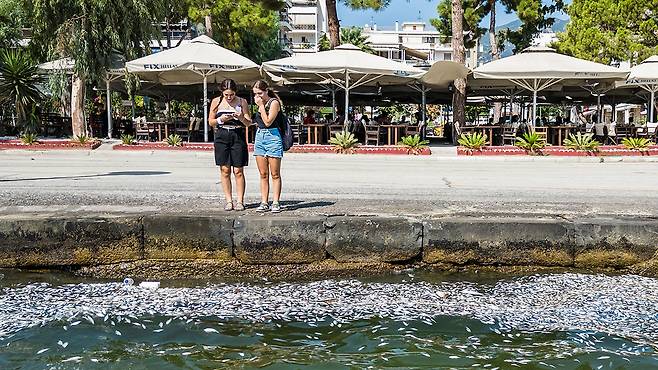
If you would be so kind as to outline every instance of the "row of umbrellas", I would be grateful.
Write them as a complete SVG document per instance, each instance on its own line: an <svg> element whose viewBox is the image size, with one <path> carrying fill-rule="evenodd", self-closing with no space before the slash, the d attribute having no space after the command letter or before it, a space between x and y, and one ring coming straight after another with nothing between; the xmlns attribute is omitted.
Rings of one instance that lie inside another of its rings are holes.
<svg viewBox="0 0 658 370"><path fill-rule="evenodd" d="M447 91L448 86L457 78L465 78L470 71L461 64L445 61L435 63L428 71L406 64L363 52L353 45L346 44L329 51L303 54L263 63L260 67L251 60L224 48L206 35L195 38L186 44L125 63L126 70L139 76L142 80L166 86L204 84L204 120L208 117L207 105L208 83L216 83L226 78L231 78L239 82L250 82L265 76L279 85L318 85L331 92L335 99L335 89L345 90L345 118L348 110L350 91L363 86L397 86L404 85L420 92L424 105L426 93L431 89ZM599 94L610 89L637 86L647 89L651 94L652 109L654 105L654 95L658 88L658 57L652 57L629 72L613 67L560 54L549 48L529 48L522 53L485 64L473 70L469 83L470 89L486 91L512 91L519 87L533 93L533 121L536 114L537 94L542 91L567 87L579 86ZM112 79L119 78L125 71L114 66L107 74L107 88ZM204 126L204 139L208 138L208 122ZM111 125L111 116L108 110L108 124Z"/></svg>

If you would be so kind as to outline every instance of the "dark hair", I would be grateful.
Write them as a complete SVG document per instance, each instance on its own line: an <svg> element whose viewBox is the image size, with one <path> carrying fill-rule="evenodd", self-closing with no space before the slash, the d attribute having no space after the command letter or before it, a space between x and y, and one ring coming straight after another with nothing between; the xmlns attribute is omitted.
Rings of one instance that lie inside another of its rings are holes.
<svg viewBox="0 0 658 370"><path fill-rule="evenodd" d="M237 92L238 89L237 84L234 80L230 79L224 79L220 84L220 91L223 92L227 90L231 90L235 92Z"/></svg>
<svg viewBox="0 0 658 370"><path fill-rule="evenodd" d="M266 81L263 80L259 80L254 83L253 87L266 92L269 98L274 98L278 100L281 106L282 105L283 105L281 98L271 89Z"/></svg>

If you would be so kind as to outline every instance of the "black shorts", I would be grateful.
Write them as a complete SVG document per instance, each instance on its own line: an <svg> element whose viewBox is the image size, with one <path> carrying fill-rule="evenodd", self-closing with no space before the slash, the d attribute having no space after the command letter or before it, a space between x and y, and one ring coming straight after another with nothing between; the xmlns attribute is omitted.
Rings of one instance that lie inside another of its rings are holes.
<svg viewBox="0 0 658 370"><path fill-rule="evenodd" d="M245 128L230 129L217 128L214 133L214 141L215 163L219 166L244 167L248 165L248 148L245 135Z"/></svg>

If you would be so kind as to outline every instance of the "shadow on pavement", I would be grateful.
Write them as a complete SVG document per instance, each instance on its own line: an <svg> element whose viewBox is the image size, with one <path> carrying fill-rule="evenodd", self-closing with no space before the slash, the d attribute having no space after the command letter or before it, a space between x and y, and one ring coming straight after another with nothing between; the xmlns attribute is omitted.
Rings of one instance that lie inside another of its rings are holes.
<svg viewBox="0 0 658 370"><path fill-rule="evenodd" d="M172 173L168 171L118 171L116 172L112 172L101 174L71 176L36 177L34 178L5 179L0 179L0 182L8 182L29 181L48 180L71 179L78 179L99 177L118 176L142 176L163 175L167 175Z"/></svg>

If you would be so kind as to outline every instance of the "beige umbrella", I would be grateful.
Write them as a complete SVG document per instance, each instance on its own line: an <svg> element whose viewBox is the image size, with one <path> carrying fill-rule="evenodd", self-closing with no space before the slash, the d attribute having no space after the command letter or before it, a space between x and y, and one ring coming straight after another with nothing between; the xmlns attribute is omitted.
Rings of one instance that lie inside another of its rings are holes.
<svg viewBox="0 0 658 370"><path fill-rule="evenodd" d="M224 48L208 36L202 35L187 43L171 49L149 55L126 63L126 67L129 72L136 74L141 78L147 81L155 82L165 85L189 85L203 83L204 89L204 140L208 141L208 111L207 86L208 82L218 82L229 77L239 82L249 82L259 79L258 66L252 61L234 52Z"/></svg>
<svg viewBox="0 0 658 370"><path fill-rule="evenodd" d="M533 47L525 49L522 53L490 62L475 69L472 74L475 79L498 80L507 80L533 93L533 110L532 125L536 119L537 93L557 84L581 84L587 81L594 81L612 84L616 81L626 79L627 72L611 66L580 59L557 53L554 49L543 47Z"/></svg>
<svg viewBox="0 0 658 370"><path fill-rule="evenodd" d="M638 86L650 93L650 113L649 117L652 124L655 120L655 95L658 90L658 54L647 59L640 64L632 68L625 83L626 86Z"/></svg>
<svg viewBox="0 0 658 370"><path fill-rule="evenodd" d="M347 122L350 90L363 86L403 85L413 81L422 75L424 71L415 67L361 51L358 47L351 44L343 44L332 50L314 53L302 54L263 63L261 68L270 78L279 83L305 83L332 84L345 90L345 122Z"/></svg>
<svg viewBox="0 0 658 370"><path fill-rule="evenodd" d="M420 86L414 85L410 85L416 90L421 92L422 110L421 108L423 124L426 122L426 93L432 89L448 89L451 84L458 78L466 78L469 73L469 69L465 66L463 64L451 61L437 61L432 64L428 71L418 78Z"/></svg>

